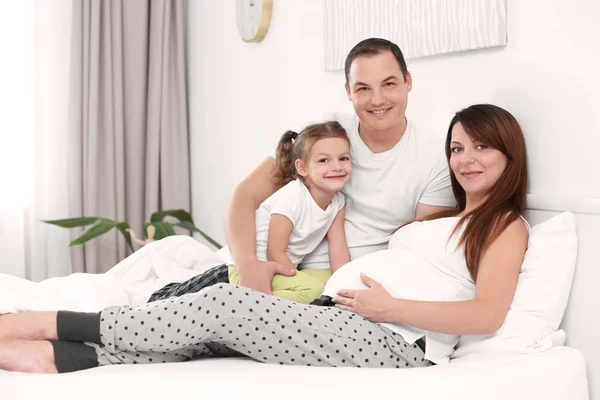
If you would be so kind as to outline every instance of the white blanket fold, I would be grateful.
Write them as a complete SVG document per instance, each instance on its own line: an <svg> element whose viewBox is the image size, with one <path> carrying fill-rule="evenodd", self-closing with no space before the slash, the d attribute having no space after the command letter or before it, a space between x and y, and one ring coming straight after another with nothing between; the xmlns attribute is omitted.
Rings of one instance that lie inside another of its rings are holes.
<svg viewBox="0 0 600 400"><path fill-rule="evenodd" d="M64 277L47 279L41 282L34 282L0 273L0 314L27 311L67 310L78 311L98 311L112 305L135 305L145 303L154 291L171 282L182 282L212 267L224 262L222 257L191 237L183 235L175 235L145 246L121 262L104 274L91 274L77 273Z"/></svg>

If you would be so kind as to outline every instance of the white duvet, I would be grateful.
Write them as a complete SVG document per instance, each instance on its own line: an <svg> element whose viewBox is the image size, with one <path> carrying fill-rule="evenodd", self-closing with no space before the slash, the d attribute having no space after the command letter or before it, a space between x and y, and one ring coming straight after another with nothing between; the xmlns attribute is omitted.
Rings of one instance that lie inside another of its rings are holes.
<svg viewBox="0 0 600 400"><path fill-rule="evenodd" d="M13 312L57 310L88 311L99 311L106 307L114 305L133 305L145 303L153 292L171 282L182 282L206 270L223 262L222 257L191 237L182 235L168 237L145 246L104 274L86 274L78 273L59 278L53 278L40 282L34 282L0 273L0 314Z"/></svg>

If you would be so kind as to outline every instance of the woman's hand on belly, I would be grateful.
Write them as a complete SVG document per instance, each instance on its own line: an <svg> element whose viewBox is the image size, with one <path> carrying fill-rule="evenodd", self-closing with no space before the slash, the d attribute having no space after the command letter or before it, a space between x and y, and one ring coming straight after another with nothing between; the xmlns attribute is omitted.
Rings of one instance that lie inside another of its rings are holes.
<svg viewBox="0 0 600 400"><path fill-rule="evenodd" d="M338 308L355 313L372 322L378 323L391 321L391 317L394 301L395 300L385 288L378 282L370 278L365 275L361 274L361 279L364 284L368 286L368 289L359 290L343 289L339 290L334 300Z"/></svg>

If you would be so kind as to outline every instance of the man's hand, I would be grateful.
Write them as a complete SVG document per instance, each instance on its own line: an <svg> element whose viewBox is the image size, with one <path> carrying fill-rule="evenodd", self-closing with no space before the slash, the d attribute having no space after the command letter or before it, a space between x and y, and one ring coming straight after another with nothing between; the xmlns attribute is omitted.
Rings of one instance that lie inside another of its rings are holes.
<svg viewBox="0 0 600 400"><path fill-rule="evenodd" d="M255 259L248 259L236 264L241 286L256 290L271 295L271 282L275 274L280 274L286 276L293 276L297 273L295 269L291 269L275 262L261 261Z"/></svg>
<svg viewBox="0 0 600 400"><path fill-rule="evenodd" d="M362 290L355 290L345 289L339 290L335 299L336 307L355 313L372 322L378 323L390 321L390 313L392 305L394 299L384 287L376 281L366 276L361 274L361 281L370 288Z"/></svg>

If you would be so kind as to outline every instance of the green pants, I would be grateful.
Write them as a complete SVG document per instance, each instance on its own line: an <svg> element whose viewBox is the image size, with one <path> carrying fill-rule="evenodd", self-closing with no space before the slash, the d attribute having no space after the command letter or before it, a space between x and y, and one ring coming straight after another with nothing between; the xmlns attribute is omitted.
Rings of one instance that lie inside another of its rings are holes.
<svg viewBox="0 0 600 400"><path fill-rule="evenodd" d="M278 274L275 275L271 283L271 289L274 296L301 303L307 304L320 297L325 287L326 282L331 276L331 271L322 269L308 269L297 271L295 276L288 277ZM229 283L235 285L240 285L239 277L235 266L229 264Z"/></svg>

